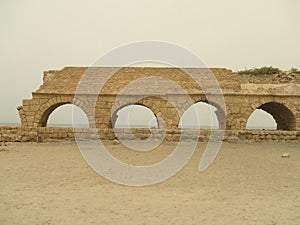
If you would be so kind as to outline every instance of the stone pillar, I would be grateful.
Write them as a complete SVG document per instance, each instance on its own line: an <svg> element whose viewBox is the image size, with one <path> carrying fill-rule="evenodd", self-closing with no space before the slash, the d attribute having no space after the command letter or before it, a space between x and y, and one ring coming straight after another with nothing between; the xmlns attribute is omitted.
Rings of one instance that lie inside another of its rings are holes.
<svg viewBox="0 0 300 225"><path fill-rule="evenodd" d="M298 112L297 110L295 113L295 118L296 116L295 121L295 129L296 131L300 131L300 108Z"/></svg>

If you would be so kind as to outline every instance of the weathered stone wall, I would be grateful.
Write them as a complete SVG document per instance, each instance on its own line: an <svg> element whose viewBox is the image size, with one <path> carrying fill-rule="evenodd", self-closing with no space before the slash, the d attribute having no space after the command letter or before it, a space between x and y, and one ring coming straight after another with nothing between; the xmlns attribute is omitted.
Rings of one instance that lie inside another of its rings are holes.
<svg viewBox="0 0 300 225"><path fill-rule="evenodd" d="M0 142L40 142L63 141L73 141L76 139L72 128L56 128L48 127L30 128L11 126L0 127ZM262 131L254 130L226 130L224 138L224 142L285 142L300 141L300 131L282 131L260 130ZM128 140L132 139L132 133L137 139L146 140L150 135L150 129L133 129L119 128L117 129L107 129L103 131L106 135L103 139L108 140L113 140L117 137L122 140ZM76 128L76 137L81 140L96 140L99 136L96 134L94 129L84 128ZM166 141L178 141L181 135L181 131L177 129L173 130L167 130L165 138ZM208 142L211 132L210 130L198 130L198 141L203 142ZM185 130L182 136L182 140L193 140L192 135L190 134L194 134L195 130ZM153 129L153 137L158 139L163 135L164 131L159 129Z"/></svg>
<svg viewBox="0 0 300 225"><path fill-rule="evenodd" d="M296 84L300 84L300 74L288 72L281 72L283 73L273 74L258 75L246 74L240 74L239 76L241 85L242 84L246 84L250 83L257 84L292 84L290 83Z"/></svg>
<svg viewBox="0 0 300 225"><path fill-rule="evenodd" d="M47 128L47 122L50 115L55 109L64 104L73 104L81 108L88 117L90 129L97 129L101 139L113 139L115 136L112 129L117 118L117 111L123 107L132 104L138 104L148 107L154 114L158 120L160 130L160 121L164 121L167 131L166 140L178 139L181 131L178 127L182 114L196 102L205 102L215 106L220 128L226 130L226 140L241 140L245 137L249 140L259 140L263 137L272 140L298 140L294 132L300 132L300 75L286 73L260 76L246 75L240 76L236 73L226 69L185 68L184 70L177 68L135 68L131 67L119 68L104 67L100 68L74 67L67 67L58 71L45 71L44 76L44 82L37 91L32 93L32 99L23 100L22 106L18 107L21 120L21 128L0 128L4 138L7 136L14 141L50 140L55 139L75 139L71 129L53 128ZM276 122L278 131L246 131L246 126L249 116L257 109L262 109L272 115ZM122 90L135 80L140 80L146 84L141 86L137 85L129 86L129 93L121 94ZM216 78L220 86L223 95L216 94L211 75ZM207 140L207 131L200 131L199 139ZM144 130L136 130L136 135L141 136L150 135ZM152 83L146 78L159 77L164 79ZM167 89L168 85L167 80L176 83L175 88ZM201 80L197 83L188 75L193 74ZM224 97L225 105L220 105L219 97ZM82 135L89 135L90 131L82 129ZM127 138L127 133L121 130L120 136ZM168 100L174 100L178 108L175 108ZM187 95L180 93L178 87L186 91ZM153 94L151 96L142 96L145 92ZM186 95L190 96L191 102L187 101ZM103 85L102 91L99 90L99 84ZM78 83L82 88L78 90ZM156 134L160 135L159 128Z"/></svg>
<svg viewBox="0 0 300 225"><path fill-rule="evenodd" d="M106 129L111 128L114 123L111 119L111 115L115 115L118 109L130 104L140 104L145 106L152 110L156 117L159 117L166 122L168 129L177 129L180 120L180 116L174 107L164 100L156 97L142 99L137 102L135 101L136 97L126 96L121 97L118 102L115 102L115 96L102 96L97 102L94 115L89 107L93 104L93 98L86 96L84 101L81 99L75 99L70 95L42 95L34 94L33 100L24 100L22 109L19 110L23 127L46 127L49 115L59 106L68 103L76 105L82 109L86 114L89 121L90 127L96 127L102 129ZM260 94L253 93L249 94L224 94L226 108L226 112L219 106L215 104L220 114L220 118L226 115L226 128L229 130L240 130L245 129L248 119L253 111L258 108L262 108L271 114L279 125L279 129L286 130L300 130L300 97L296 95L295 96ZM202 94L190 95L194 102L206 102L205 96ZM179 100L178 106L182 108L182 113L189 107L183 98L182 103L179 96L173 96ZM277 104L270 104L271 108L264 108L263 105L269 103L279 103Z"/></svg>
<svg viewBox="0 0 300 225"><path fill-rule="evenodd" d="M122 68L106 67L66 67L61 70L44 71L43 83L35 93L54 94L73 94L76 92L79 82L83 87L87 84L87 89L83 88L86 94L95 94L94 90L98 90L99 82L105 83L101 94L117 94L127 85L134 80L147 77L158 77L167 79L175 82L189 93L199 92L200 88L199 86L188 74L192 74L199 77L203 83L202 86L208 87L211 82L211 75L213 75L217 80L222 90L231 90L238 91L240 88L240 81L237 74L228 69L220 68L186 68L182 69L178 68L172 68L126 67ZM156 85L162 88L166 87L164 83L157 83ZM135 86L135 92L139 92L139 87ZM86 81L85 78L89 78Z"/></svg>

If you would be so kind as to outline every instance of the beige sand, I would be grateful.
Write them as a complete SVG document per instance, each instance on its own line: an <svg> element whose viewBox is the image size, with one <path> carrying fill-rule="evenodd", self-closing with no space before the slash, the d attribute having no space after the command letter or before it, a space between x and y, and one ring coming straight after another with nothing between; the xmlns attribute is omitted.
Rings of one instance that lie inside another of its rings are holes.
<svg viewBox="0 0 300 225"><path fill-rule="evenodd" d="M232 144L224 143L218 156L209 169L202 173L198 172L198 166L205 144L200 143L193 157L188 163L177 175L162 183L146 187L131 187L123 186L109 182L91 169L83 159L79 151L74 143L24 143L0 147L0 224L92 224L135 225L146 224L157 225L161 224L196 225L221 224L236 225L247 224L276 225L300 224L300 143L256 144ZM167 156L175 145L174 143L165 143L159 149L152 152L142 153L128 151L121 145L114 145L108 142L107 144L114 155L125 161L133 163L158 161ZM281 155L286 152L290 153L290 158L282 158Z"/></svg>

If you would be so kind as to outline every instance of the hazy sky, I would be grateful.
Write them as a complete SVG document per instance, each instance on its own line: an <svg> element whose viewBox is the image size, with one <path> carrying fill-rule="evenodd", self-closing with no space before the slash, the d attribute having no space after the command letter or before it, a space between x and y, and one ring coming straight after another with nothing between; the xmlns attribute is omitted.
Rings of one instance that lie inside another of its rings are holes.
<svg viewBox="0 0 300 225"><path fill-rule="evenodd" d="M250 1L236 0L219 1L213 0L187 0L183 1L169 0L160 1L154 0L149 1L137 0L116 1L110 0L85 1L67 0L36 1L30 0L0 0L0 58L0 72L1 76L0 99L1 108L0 123L7 122L20 122L16 107L22 104L22 99L31 97L31 92L37 89L42 82L42 71L50 69L60 69L66 66L88 66L92 64L100 57L114 48L134 41L149 40L159 40L178 44L196 53L209 67L225 67L235 70L270 65L285 69L296 67L300 68L300 13L300 0L254 0Z"/></svg>

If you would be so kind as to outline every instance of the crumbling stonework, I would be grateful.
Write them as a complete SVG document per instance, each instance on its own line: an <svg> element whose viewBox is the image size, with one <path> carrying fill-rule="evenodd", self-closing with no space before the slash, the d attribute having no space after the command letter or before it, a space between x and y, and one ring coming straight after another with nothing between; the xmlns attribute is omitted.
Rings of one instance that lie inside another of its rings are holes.
<svg viewBox="0 0 300 225"><path fill-rule="evenodd" d="M62 128L46 127L30 128L11 126L0 126L1 142L53 142L61 140L66 141L74 141L75 137L73 128ZM237 142L289 142L293 141L300 142L300 131L291 131L269 130L247 130L243 131L227 130L224 136L224 141L236 143ZM106 135L104 139L113 140L117 137L123 140L129 140L132 138L131 133L133 133L136 138L144 140L148 138L150 133L148 129L132 129L121 128L117 129L107 129L104 131ZM181 136L181 132L178 130L167 130L165 138L166 141L177 141L181 138L187 141L191 140L190 134L194 132L193 130L185 132L185 134ZM85 128L80 128L76 130L77 134L77 138L84 140L96 140L98 137L93 130ZM205 142L209 140L211 131L209 130L198 130L198 140L201 142ZM164 130L156 129L154 132L154 138L158 138L164 134Z"/></svg>
<svg viewBox="0 0 300 225"><path fill-rule="evenodd" d="M117 118L116 111L130 104L139 104L147 107L152 110L155 116L165 122L169 139L176 138L176 133L181 132L178 127L181 115L190 106L183 95L174 89L163 91L167 84L163 82L146 86L151 90L155 84L156 90L161 90L161 93L157 92L154 96L141 97L137 102L137 96L142 96L144 90L136 85L131 92L121 95L121 91L133 81L141 78L160 77L175 83L187 93L194 103L201 102L207 102L217 108L216 114L219 120L220 129L226 130L227 139L233 139L244 140L248 138L258 140L264 139L279 140L273 133L268 136L265 131L261 133L254 133L262 131L246 131L246 125L249 117L255 109L262 109L271 114L277 123L277 134L284 140L297 140L300 129L300 79L295 75L280 77L273 75L266 75L259 78L248 75L240 76L236 73L226 69L209 69L195 68L183 70L176 68L146 68L136 67L114 68L107 67L99 68L75 67L67 67L58 71L45 71L44 76L44 81L38 90L32 93L32 99L23 101L22 106L18 107L21 120L22 128L15 128L22 133L26 129L36 133L12 139L22 141L34 136L43 139L48 139L55 135L59 138L74 138L69 130L61 131L51 128L47 128L47 122L50 115L55 109L64 104L73 104L81 108L88 117L90 129L97 129L101 138L115 138L112 129ZM214 96L214 91L209 76L212 71L219 84L225 101L225 106L219 105L217 100L218 96ZM201 88L185 71L190 71L203 77ZM166 96L175 99L179 108L179 112L166 100ZM108 80L99 80L99 74L108 74L112 73ZM103 82L103 87L100 93L96 92L99 82ZM89 77L87 84L82 81L83 76ZM78 84L86 88L78 92ZM136 132L143 136L145 131ZM51 129L55 134L48 135ZM208 101L207 95L210 95L210 101ZM297 132L289 135L288 132ZM280 82L284 78L285 82ZM204 136L199 133L199 137ZM2 129L1 133L5 136Z"/></svg>
<svg viewBox="0 0 300 225"><path fill-rule="evenodd" d="M250 83L255 84L278 84L276 85L285 84L300 84L300 74L296 73L293 73L289 71L285 71L287 72L281 72L277 74L256 75L250 74L242 74L239 76L241 84L246 84Z"/></svg>

